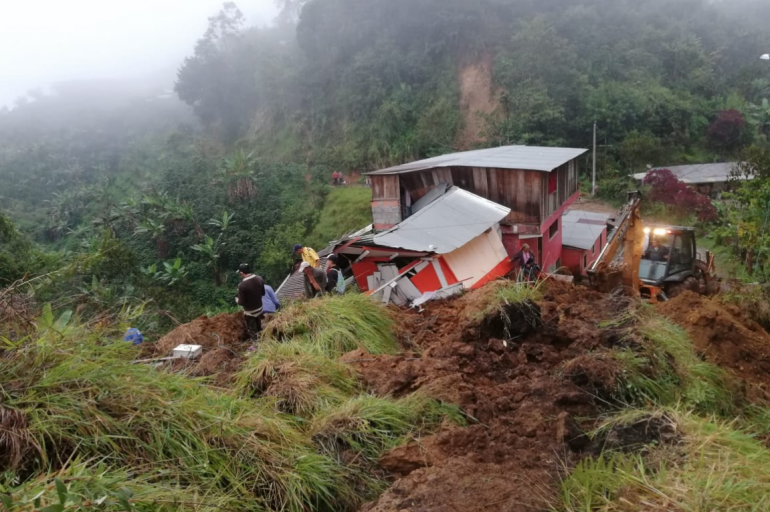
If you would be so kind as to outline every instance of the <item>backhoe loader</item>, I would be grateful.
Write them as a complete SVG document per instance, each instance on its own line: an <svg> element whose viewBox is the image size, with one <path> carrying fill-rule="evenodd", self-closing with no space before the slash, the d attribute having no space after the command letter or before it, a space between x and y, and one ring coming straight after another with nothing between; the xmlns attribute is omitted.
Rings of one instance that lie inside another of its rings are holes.
<svg viewBox="0 0 770 512"><path fill-rule="evenodd" d="M718 291L719 285L712 253L706 251L703 259L697 249L694 228L668 225L643 226L640 211L642 198L640 192L629 192L627 201L616 218L616 228L608 239L598 258L587 271L592 286L608 292L621 288L654 302L667 300L687 290L702 294L711 294ZM651 247L653 241L657 241L654 251Z"/></svg>

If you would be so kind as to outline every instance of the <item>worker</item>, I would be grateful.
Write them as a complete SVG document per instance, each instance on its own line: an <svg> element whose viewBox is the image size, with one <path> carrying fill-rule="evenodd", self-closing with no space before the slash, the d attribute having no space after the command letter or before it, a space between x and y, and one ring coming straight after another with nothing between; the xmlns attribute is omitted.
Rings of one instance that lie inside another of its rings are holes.
<svg viewBox="0 0 770 512"><path fill-rule="evenodd" d="M238 287L238 294L235 300L243 309L247 332L252 339L257 338L262 329L263 305L263 297L265 294L265 287L263 279L252 272L250 265L242 263L239 267L239 271L242 281Z"/></svg>
<svg viewBox="0 0 770 512"><path fill-rule="evenodd" d="M338 185L339 183L339 174L336 170L333 174L333 183L334 185Z"/></svg>
<svg viewBox="0 0 770 512"><path fill-rule="evenodd" d="M657 238L652 238L650 247L648 247L643 256L644 259L657 262L667 261L669 257L669 250L666 246L661 246Z"/></svg>
<svg viewBox="0 0 770 512"><path fill-rule="evenodd" d="M308 262L304 261L300 264L300 270L304 275L304 280L305 294L306 298L311 299L320 296L326 291L327 281L327 275L322 269L312 267Z"/></svg>
<svg viewBox="0 0 770 512"><path fill-rule="evenodd" d="M520 251L513 256L512 261L515 265L518 263L525 276L526 280L530 281L539 276L540 268L536 261L534 253L530 250L530 246L525 243L522 247Z"/></svg>
<svg viewBox="0 0 770 512"><path fill-rule="evenodd" d="M327 283L326 290L329 294L335 292L341 294L345 292L345 284L342 272L338 265L338 255L332 253L327 260L327 268L326 272L327 278Z"/></svg>
<svg viewBox="0 0 770 512"><path fill-rule="evenodd" d="M320 268L320 259L316 251L309 247L305 247L301 244L295 244L293 250L293 254L299 254L304 262L309 263L311 267L316 268Z"/></svg>
<svg viewBox="0 0 770 512"><path fill-rule="evenodd" d="M263 307L264 320L267 321L280 309L281 305L279 300L276 295L274 290L270 285L265 285L265 294L262 299Z"/></svg>

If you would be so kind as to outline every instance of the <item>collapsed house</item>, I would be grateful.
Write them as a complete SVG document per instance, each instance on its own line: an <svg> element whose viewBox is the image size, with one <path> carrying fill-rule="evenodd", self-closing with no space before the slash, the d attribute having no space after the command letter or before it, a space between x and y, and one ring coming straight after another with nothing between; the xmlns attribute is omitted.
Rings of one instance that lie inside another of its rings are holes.
<svg viewBox="0 0 770 512"><path fill-rule="evenodd" d="M337 242L335 252L351 262L350 268L360 290L375 296L381 296L383 302L392 301L400 305L435 297L448 296L466 289L474 289L509 273L513 268L502 239L500 222L510 214L510 209L456 187L441 184L415 206L411 216L385 231L368 233Z"/></svg>
<svg viewBox="0 0 770 512"><path fill-rule="evenodd" d="M373 223L375 232L386 231L418 212L424 201L431 201L434 195L442 193L441 187L455 186L508 208L510 212L500 223L503 243L509 256L513 256L525 243L530 246L544 270L551 272L562 266L562 213L579 198L578 171L578 158L585 153L584 149L522 146L505 146L450 154L376 171L368 174L371 181Z"/></svg>

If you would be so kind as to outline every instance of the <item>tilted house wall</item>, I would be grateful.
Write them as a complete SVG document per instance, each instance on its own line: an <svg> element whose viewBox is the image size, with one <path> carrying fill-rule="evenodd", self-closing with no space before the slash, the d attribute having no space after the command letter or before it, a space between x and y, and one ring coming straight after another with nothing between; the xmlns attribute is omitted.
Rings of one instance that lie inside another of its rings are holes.
<svg viewBox="0 0 770 512"><path fill-rule="evenodd" d="M539 258L542 266L547 269L559 265L561 258L561 214L578 196L578 157L587 150L566 148L547 148L520 146L507 146L447 155L378 171L369 175L372 186L372 208L374 228L378 232L389 229L408 217L422 198L443 184L459 187L510 209L510 213L501 223L503 242L510 256L518 251L524 243L528 243Z"/></svg>

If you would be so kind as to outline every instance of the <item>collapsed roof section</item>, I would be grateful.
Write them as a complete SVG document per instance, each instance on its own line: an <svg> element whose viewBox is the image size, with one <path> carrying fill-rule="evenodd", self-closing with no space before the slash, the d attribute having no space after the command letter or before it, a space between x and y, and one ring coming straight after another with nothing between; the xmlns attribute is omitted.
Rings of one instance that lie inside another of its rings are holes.
<svg viewBox="0 0 770 512"><path fill-rule="evenodd" d="M445 254L455 251L500 222L510 213L510 209L459 188L453 187L445 189L445 194L435 194L433 201L426 205L420 205L420 210L390 230L371 236L371 243L376 246L439 254Z"/></svg>

